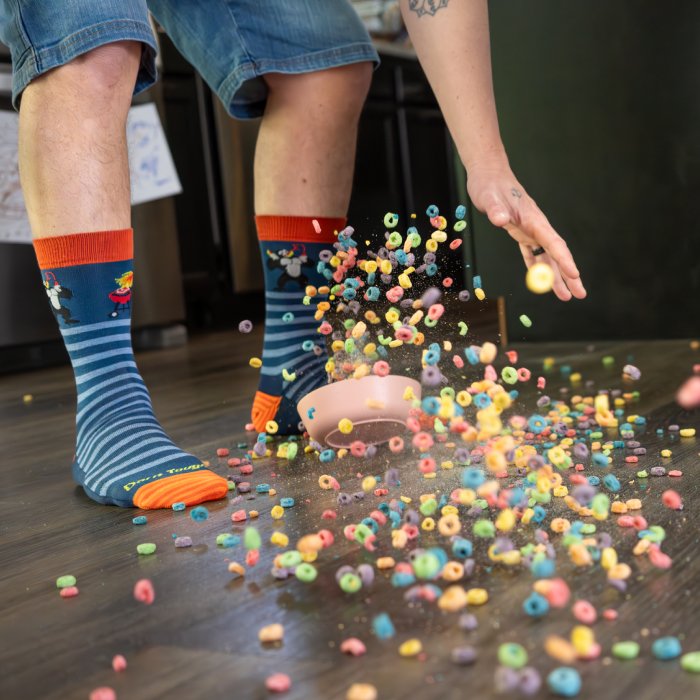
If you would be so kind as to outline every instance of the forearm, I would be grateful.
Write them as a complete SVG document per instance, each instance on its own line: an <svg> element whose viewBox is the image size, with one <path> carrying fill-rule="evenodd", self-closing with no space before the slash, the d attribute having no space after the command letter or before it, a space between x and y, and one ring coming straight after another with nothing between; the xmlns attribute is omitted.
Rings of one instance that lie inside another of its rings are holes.
<svg viewBox="0 0 700 700"><path fill-rule="evenodd" d="M438 101L463 163L468 171L471 164L496 159L507 160L499 132L492 80L487 0L450 0L432 14L420 14L410 0L401 0L401 8L406 26L420 61ZM420 7L431 7L427 1L418 3ZM433 7L439 4L439 0L433 0Z"/></svg>

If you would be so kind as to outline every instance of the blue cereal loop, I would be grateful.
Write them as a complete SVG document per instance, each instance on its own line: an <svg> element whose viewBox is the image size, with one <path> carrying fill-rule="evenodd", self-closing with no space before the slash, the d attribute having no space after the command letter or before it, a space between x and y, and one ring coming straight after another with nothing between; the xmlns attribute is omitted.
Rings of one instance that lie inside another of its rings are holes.
<svg viewBox="0 0 700 700"><path fill-rule="evenodd" d="M328 462L332 461L335 457L335 451L331 449L326 449L320 453L319 458L321 462Z"/></svg>
<svg viewBox="0 0 700 700"><path fill-rule="evenodd" d="M531 432L537 434L541 433L547 425L547 420L542 416L537 414L533 414L528 420L528 427Z"/></svg>
<svg viewBox="0 0 700 700"><path fill-rule="evenodd" d="M532 592L525 600L523 604L523 608L526 614L532 617L543 617L549 610L549 601L543 596L536 592Z"/></svg>
<svg viewBox="0 0 700 700"><path fill-rule="evenodd" d="M620 482L614 474L606 474L603 479L603 483L606 488L610 491L615 493L621 490L621 486Z"/></svg>
<svg viewBox="0 0 700 700"><path fill-rule="evenodd" d="M395 634L395 628L388 614L386 613L381 613L375 617L372 622L372 627L375 634L379 639L383 640L392 638Z"/></svg>
<svg viewBox="0 0 700 700"><path fill-rule="evenodd" d="M486 408L492 404L492 399L484 392L480 392L473 396L473 402L476 407L482 409Z"/></svg>
<svg viewBox="0 0 700 700"><path fill-rule="evenodd" d="M268 493L270 493L269 492L271 488L269 484L265 483L257 484L255 489L257 493L262 493L260 494Z"/></svg>
<svg viewBox="0 0 700 700"><path fill-rule="evenodd" d="M193 520L198 521L203 521L207 520L209 516L209 512L207 508L203 506L197 506L190 511L190 516Z"/></svg>
<svg viewBox="0 0 700 700"><path fill-rule="evenodd" d="M553 670L547 677L547 684L550 690L556 695L567 698L574 697L580 692L582 683L580 675L576 669L568 667L560 667Z"/></svg>
<svg viewBox="0 0 700 700"><path fill-rule="evenodd" d="M280 505L284 508L290 508L294 506L295 502L294 498L290 497L284 497L280 499Z"/></svg>
<svg viewBox="0 0 700 700"><path fill-rule="evenodd" d="M464 353L467 360L471 365L475 365L479 364L479 356L474 347L470 346L471 347L465 348Z"/></svg>
<svg viewBox="0 0 700 700"><path fill-rule="evenodd" d="M135 525L143 525L147 523L147 516L143 515L138 515L140 516L137 516L132 519L132 523Z"/></svg>
<svg viewBox="0 0 700 700"><path fill-rule="evenodd" d="M185 510L186 506L187 505L183 502L177 502L172 505L172 510L175 511L181 511Z"/></svg>

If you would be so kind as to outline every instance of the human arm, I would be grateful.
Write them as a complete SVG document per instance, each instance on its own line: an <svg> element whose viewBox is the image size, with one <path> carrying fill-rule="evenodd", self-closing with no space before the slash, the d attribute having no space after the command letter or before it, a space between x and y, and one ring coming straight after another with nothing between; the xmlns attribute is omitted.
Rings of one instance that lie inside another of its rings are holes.
<svg viewBox="0 0 700 700"><path fill-rule="evenodd" d="M561 299L584 298L586 294L577 268L566 243L550 224L546 217L512 172L500 135L492 82L487 0L400 0L403 18L419 59L436 96L446 122L468 174L467 189L473 204L487 215L493 225L504 228L519 245L525 264L529 267L536 261L531 249L541 246L547 252L536 259L551 265L555 273L554 292Z"/></svg>

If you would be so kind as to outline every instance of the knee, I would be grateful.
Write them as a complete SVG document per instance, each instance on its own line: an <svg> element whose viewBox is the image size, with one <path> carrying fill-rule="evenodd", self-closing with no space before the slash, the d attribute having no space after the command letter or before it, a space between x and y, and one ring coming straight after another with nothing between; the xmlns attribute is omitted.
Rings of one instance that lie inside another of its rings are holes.
<svg viewBox="0 0 700 700"><path fill-rule="evenodd" d="M294 75L270 74L266 78L270 93L270 101L275 105L302 115L306 122L317 121L326 126L336 125L342 127L350 126L358 120L371 83L372 63L362 62L310 73Z"/></svg>
<svg viewBox="0 0 700 700"><path fill-rule="evenodd" d="M372 72L372 64L368 62L362 62L348 65L338 69L338 73L328 71L327 80L333 83L333 91L337 94L344 96L346 105L349 110L359 113L363 107L371 84Z"/></svg>
<svg viewBox="0 0 700 700"><path fill-rule="evenodd" d="M68 99L77 99L89 109L91 105L97 108L103 108L107 103L115 112L115 116L124 116L130 105L139 67L141 54L141 43L133 41L122 41L101 46L79 56L68 63L42 76L44 80Z"/></svg>

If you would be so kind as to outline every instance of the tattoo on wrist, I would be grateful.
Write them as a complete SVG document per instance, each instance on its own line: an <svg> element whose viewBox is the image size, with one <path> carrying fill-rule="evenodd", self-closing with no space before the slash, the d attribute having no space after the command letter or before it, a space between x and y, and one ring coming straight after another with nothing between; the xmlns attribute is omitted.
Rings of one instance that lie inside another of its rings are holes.
<svg viewBox="0 0 700 700"><path fill-rule="evenodd" d="M522 196L522 192L516 188L514 186L511 190L511 194L515 197L517 198L521 198Z"/></svg>
<svg viewBox="0 0 700 700"><path fill-rule="evenodd" d="M447 7L449 0L409 0L409 9L414 12L420 17L427 15L435 15L437 11L445 7Z"/></svg>

